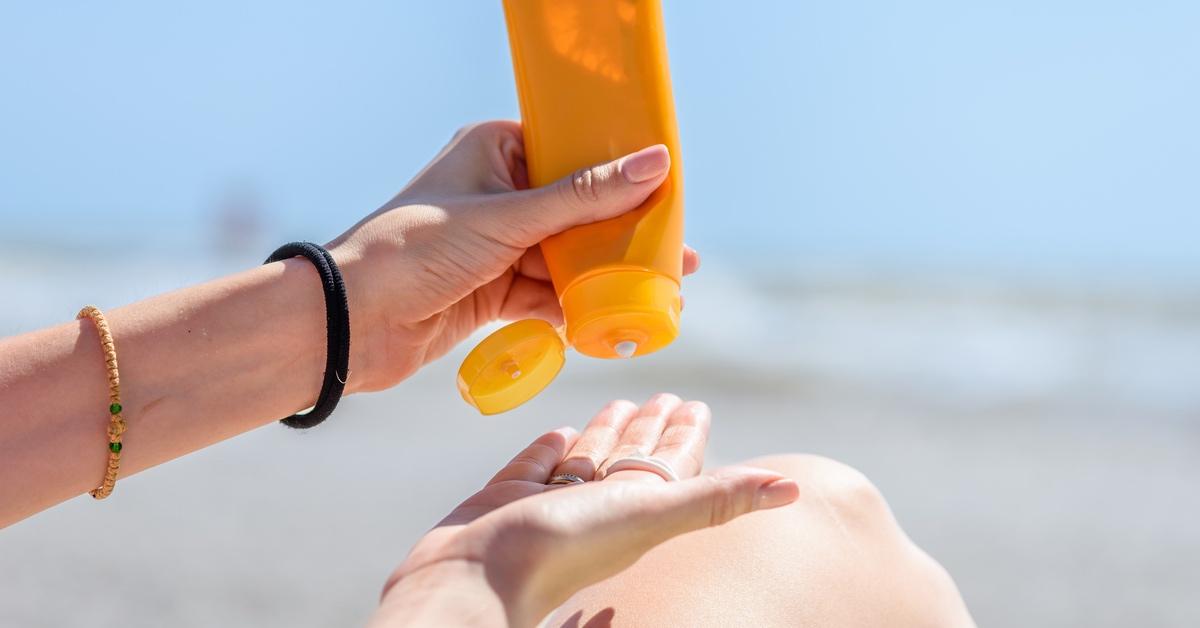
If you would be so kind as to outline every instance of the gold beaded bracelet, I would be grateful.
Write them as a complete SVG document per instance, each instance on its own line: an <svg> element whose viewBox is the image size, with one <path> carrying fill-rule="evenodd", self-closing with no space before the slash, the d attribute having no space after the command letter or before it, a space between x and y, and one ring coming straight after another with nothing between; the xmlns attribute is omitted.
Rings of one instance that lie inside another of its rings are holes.
<svg viewBox="0 0 1200 628"><path fill-rule="evenodd" d="M90 318L94 323L99 334L106 364L110 403L108 407L110 418L108 430L108 458L107 467L102 484L89 493L96 499L104 499L113 492L119 470L122 445L122 435L126 428L122 415L122 406L120 400L120 382L115 345L108 323L103 314L97 307L89 305L83 308L77 315L77 319Z"/></svg>

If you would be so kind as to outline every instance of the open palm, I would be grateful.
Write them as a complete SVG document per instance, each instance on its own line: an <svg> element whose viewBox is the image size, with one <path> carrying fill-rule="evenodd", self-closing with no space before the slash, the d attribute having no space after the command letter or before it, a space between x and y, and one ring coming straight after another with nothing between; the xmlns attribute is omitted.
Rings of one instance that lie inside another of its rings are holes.
<svg viewBox="0 0 1200 628"><path fill-rule="evenodd" d="M389 587L416 572L447 561L477 562L508 610L511 624L532 624L580 589L622 571L652 547L678 534L723 523L755 509L778 507L794 500L799 493L796 484L771 471L744 467L722 469L707 475L700 475L711 415L704 403L683 401L672 395L657 395L641 407L626 401L613 402L596 415L581 434L567 427L544 434L519 453L480 490L455 509L422 539L390 580ZM606 461L637 454L655 456L670 465L683 481L669 483L653 472L624 470L606 474ZM567 473L581 477L586 483L564 486L547 486L550 477Z"/></svg>

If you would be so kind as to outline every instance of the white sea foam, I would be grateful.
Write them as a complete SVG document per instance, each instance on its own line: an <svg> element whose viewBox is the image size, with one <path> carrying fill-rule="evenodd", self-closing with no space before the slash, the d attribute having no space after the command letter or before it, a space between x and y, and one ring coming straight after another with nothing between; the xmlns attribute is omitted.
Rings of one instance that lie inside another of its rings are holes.
<svg viewBox="0 0 1200 628"><path fill-rule="evenodd" d="M1036 286L962 278L950 280L921 277L865 278L845 275L819 276L797 273L764 280L710 266L684 290L687 301L680 352L689 359L709 359L749 371L797 371L933 399L982 403L1025 402L1053 399L1103 400L1164 409L1200 409L1200 298L1149 294L1135 288Z"/></svg>

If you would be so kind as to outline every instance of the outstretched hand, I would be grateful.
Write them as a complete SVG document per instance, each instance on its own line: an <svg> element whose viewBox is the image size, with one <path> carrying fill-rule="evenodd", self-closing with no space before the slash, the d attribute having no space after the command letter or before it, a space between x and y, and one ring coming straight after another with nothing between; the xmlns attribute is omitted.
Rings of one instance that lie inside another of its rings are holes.
<svg viewBox="0 0 1200 628"><path fill-rule="evenodd" d="M400 194L328 245L347 279L354 339L349 388L355 391L388 388L447 351L481 326L498 319L540 318L561 325L562 313L538 242L572 227L611 218L636 208L665 180L672 159L663 145L652 146L616 160L582 169L548 186L528 190L521 127L517 122L493 121L464 128ZM695 250L684 247L683 274L694 272L700 263Z"/></svg>
<svg viewBox="0 0 1200 628"><path fill-rule="evenodd" d="M798 498L798 484L774 472L748 467L731 467L700 474L711 414L702 402L684 402L672 395L658 395L641 407L622 401L614 402L597 414L581 434L567 427L540 436L496 474L480 491L466 500L420 541L389 581L373 626L413 625L423 620L479 625L533 625L577 591L627 568L649 549L677 535L726 522L749 512L786 505ZM655 473L629 469L606 474L607 462L630 454L652 455L670 465L682 481L668 483ZM553 475L572 473L587 481L581 485L547 486Z"/></svg>

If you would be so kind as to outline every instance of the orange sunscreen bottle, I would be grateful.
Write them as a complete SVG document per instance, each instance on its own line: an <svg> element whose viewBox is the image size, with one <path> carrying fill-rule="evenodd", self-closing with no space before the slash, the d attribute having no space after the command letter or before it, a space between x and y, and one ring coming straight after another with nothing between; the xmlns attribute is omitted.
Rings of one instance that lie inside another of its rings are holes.
<svg viewBox="0 0 1200 628"><path fill-rule="evenodd" d="M683 209L679 143L669 76L660 0L503 0L522 116L526 160L531 186L544 186L581 168L603 162L660 142L668 147L673 161L667 179L640 207L617 218L572 229L540 243L565 317L565 330L557 330L544 321L526 320L508 325L488 337L469 354L459 369L458 386L464 398L486 415L507 411L535 396L556 376L563 364L567 345L592 358L629 358L654 352L672 342L678 333L682 255Z"/></svg>

